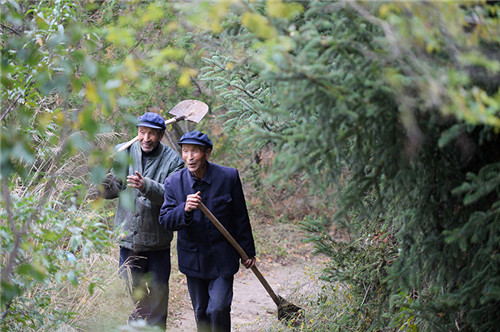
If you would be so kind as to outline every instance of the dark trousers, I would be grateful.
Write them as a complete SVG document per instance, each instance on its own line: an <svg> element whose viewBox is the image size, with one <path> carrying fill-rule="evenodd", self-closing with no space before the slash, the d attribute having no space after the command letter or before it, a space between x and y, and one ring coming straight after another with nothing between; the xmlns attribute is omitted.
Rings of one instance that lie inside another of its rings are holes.
<svg viewBox="0 0 500 332"><path fill-rule="evenodd" d="M171 267L170 258L170 248L163 250L155 251L137 252L121 247L120 248L120 275L125 279L129 293L135 304L135 308L129 318L129 321L143 319L150 325L157 326L165 330L168 310L169 280Z"/></svg>
<svg viewBox="0 0 500 332"><path fill-rule="evenodd" d="M187 284L195 315L198 331L215 331L219 332L226 331L230 331L231 327L231 323L230 314L233 295L233 282L234 278L232 276L227 278L220 277L216 279L203 279L187 277Z"/></svg>

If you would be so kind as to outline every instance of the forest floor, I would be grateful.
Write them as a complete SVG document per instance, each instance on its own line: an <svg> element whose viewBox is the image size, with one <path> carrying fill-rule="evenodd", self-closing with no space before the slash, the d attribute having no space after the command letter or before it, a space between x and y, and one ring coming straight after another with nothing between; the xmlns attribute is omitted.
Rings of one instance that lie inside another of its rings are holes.
<svg viewBox="0 0 500 332"><path fill-rule="evenodd" d="M305 235L296 224L286 223L263 223L254 227L254 234L258 255L257 266L277 295L307 311L309 305L321 290L320 274L326 263L326 259L313 254L312 244L304 243ZM239 272L235 275L234 292L231 315L233 331L290 331L287 325L277 320L277 307L263 286L253 273L242 266ZM93 304L88 304L88 312L77 324L77 331L133 332L138 331L153 331L144 327L126 325L128 316L133 307L132 303L125 290L124 282L117 277L110 278L107 286L100 290L101 294ZM185 276L178 271L174 238L172 253L172 270L170 280L169 309L167 331L177 332L196 331L196 326L194 316L187 289ZM118 250L114 249L109 255L101 273L109 275L115 273L117 265ZM271 233L278 240L269 239Z"/></svg>
<svg viewBox="0 0 500 332"><path fill-rule="evenodd" d="M260 331L282 329L286 329L286 325L278 321L277 314L277 306L252 271L243 268L235 275L234 292L231 315L233 331ZM318 256L313 258L289 264L286 262L277 263L271 262L261 262L258 267L276 294L303 309L307 306L306 302L310 296L314 296L320 289L320 283L317 279L317 274L324 263ZM180 292L176 305L180 310L170 312L168 331L196 331L196 325L186 286Z"/></svg>

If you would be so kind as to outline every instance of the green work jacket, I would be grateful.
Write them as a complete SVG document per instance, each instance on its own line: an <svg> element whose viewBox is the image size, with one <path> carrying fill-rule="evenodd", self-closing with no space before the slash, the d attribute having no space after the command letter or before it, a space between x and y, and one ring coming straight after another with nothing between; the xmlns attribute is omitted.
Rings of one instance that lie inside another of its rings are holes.
<svg viewBox="0 0 500 332"><path fill-rule="evenodd" d="M173 236L171 231L165 229L165 227L159 224L159 213L164 200L164 181L169 175L184 167L184 162L173 149L161 143L151 156L143 169L142 162L142 150L138 141L130 147L117 155L115 159L127 160L128 152L128 166L118 171L119 167L114 168L106 177L102 184L102 191L104 198L111 199L120 197L114 220L116 226L121 228L119 239L120 246L135 251L151 251L169 248ZM127 186L126 179L127 175L135 175L136 170L144 177L145 185L143 191ZM114 149L118 150L123 144L120 144Z"/></svg>

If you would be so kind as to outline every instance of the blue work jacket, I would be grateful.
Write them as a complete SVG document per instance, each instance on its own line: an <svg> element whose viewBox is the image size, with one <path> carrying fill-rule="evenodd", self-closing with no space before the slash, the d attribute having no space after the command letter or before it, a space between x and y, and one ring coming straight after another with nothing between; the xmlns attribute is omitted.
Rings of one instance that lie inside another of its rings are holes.
<svg viewBox="0 0 500 332"><path fill-rule="evenodd" d="M195 180L187 167L173 174L165 180L165 193L164 202L161 208L159 222L169 230L178 232L178 238L177 245L179 270L187 276L205 279L213 279L219 277L228 277L233 275L238 271L240 258L238 253L206 216L198 209L189 214L185 213L184 209L187 195L201 191L202 201L240 245L250 258L255 256L255 246L241 182L239 175L236 169L208 163L206 175L202 180Z"/></svg>

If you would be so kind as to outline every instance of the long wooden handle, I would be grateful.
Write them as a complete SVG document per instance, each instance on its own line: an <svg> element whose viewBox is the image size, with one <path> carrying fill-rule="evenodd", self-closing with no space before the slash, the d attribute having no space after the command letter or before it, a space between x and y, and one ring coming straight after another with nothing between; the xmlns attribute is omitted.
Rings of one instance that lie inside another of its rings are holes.
<svg viewBox="0 0 500 332"><path fill-rule="evenodd" d="M205 215L210 219L215 226L223 235L230 243L233 246L244 261L250 259L246 253L236 241L232 236L203 203L202 202L200 208ZM255 265L251 269L269 294L277 306L281 305L278 297L262 274Z"/></svg>

